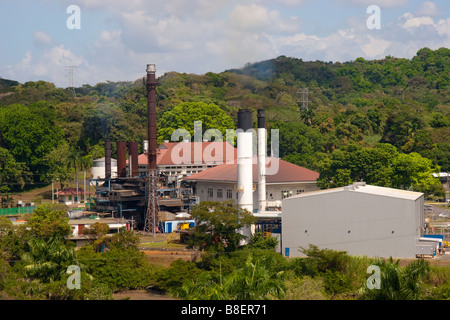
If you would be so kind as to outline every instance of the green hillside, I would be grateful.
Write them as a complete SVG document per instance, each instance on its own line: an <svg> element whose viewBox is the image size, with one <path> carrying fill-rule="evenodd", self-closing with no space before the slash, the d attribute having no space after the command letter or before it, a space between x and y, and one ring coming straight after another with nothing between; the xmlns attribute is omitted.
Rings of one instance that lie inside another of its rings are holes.
<svg viewBox="0 0 450 320"><path fill-rule="evenodd" d="M347 62L304 61L300 59L282 56L218 73L192 74L169 72L160 77L157 89L159 140L169 139L172 128L191 128L194 120L202 120L204 130L219 126L221 130L235 122L238 108L252 108L256 122L256 109L265 108L267 129L280 129L280 156L289 161L319 171L321 188L331 187L362 180L373 184L418 190L430 195L443 197L443 191L437 180L430 178L430 172L450 171L450 52L446 47L436 50L422 48L411 60L389 57L379 60L366 60L362 58ZM6 194L49 184L52 179L71 180L73 168L68 164L71 157L103 157L103 144L106 139L113 141L141 141L146 139L146 93L142 78L132 82L108 82L82 86L75 89L76 95L69 89L56 88L54 84L43 81L20 83L0 78L0 92L9 92L0 96L0 192Z"/></svg>

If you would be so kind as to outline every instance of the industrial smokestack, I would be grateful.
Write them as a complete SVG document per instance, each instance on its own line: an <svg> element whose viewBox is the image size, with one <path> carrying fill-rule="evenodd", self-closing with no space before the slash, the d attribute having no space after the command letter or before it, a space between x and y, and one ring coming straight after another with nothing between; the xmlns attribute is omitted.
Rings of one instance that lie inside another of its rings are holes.
<svg viewBox="0 0 450 320"><path fill-rule="evenodd" d="M118 177L125 177L127 176L126 171L126 142L117 142L117 165Z"/></svg>
<svg viewBox="0 0 450 320"><path fill-rule="evenodd" d="M138 166L138 143L136 142L129 142L129 167L130 177L135 177L139 175Z"/></svg>
<svg viewBox="0 0 450 320"><path fill-rule="evenodd" d="M239 208L248 210L249 212L253 212L253 187L252 189L253 181L252 173L253 159L253 136L251 128L252 128L252 115L251 110L246 109L238 111L237 149L238 191L238 204ZM239 232L248 238L244 240L242 244L245 244L251 236L251 229L247 227Z"/></svg>
<svg viewBox="0 0 450 320"><path fill-rule="evenodd" d="M146 82L147 96L148 122L148 200L147 213L145 222L144 231L151 231L155 237L157 225L158 204L157 206L157 134L156 111L156 87L157 83L156 78L156 68L154 64L147 64L147 78Z"/></svg>
<svg viewBox="0 0 450 320"><path fill-rule="evenodd" d="M148 117L148 133L149 151L148 155L149 169L156 170L157 166L156 164L157 148L157 134L156 111L156 86L157 82L155 72L156 74L156 69L154 64L147 64L147 95Z"/></svg>
<svg viewBox="0 0 450 320"><path fill-rule="evenodd" d="M111 142L109 141L105 141L105 178L107 179L111 178Z"/></svg>
<svg viewBox="0 0 450 320"><path fill-rule="evenodd" d="M264 212L266 209L266 153L267 149L266 144L265 114L264 109L258 109L258 127L257 131L258 145L258 192L259 212Z"/></svg>

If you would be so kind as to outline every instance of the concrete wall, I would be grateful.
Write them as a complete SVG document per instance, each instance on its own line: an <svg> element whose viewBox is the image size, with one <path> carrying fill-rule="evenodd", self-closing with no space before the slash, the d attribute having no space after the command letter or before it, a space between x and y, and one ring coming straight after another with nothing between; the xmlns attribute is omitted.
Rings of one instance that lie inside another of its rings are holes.
<svg viewBox="0 0 450 320"><path fill-rule="evenodd" d="M375 257L415 258L416 242L420 229L421 213L423 216L423 196L416 200L396 198L345 190L340 192L319 192L314 195L297 197L283 200L282 221L282 253L285 254L285 248L289 248L289 256L302 256L302 253L298 251L299 247L308 248L310 243L322 248L346 251L352 255L365 255Z"/></svg>

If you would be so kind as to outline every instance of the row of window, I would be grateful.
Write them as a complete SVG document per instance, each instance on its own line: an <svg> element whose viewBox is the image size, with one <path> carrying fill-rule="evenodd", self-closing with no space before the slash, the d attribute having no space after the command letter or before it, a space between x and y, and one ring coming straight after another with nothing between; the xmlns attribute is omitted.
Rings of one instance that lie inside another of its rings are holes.
<svg viewBox="0 0 450 320"><path fill-rule="evenodd" d="M289 197L293 195L294 194L293 192L295 191L291 190L283 190L285 191L281 191L281 198L284 199ZM305 191L303 190L296 190L296 193L297 195L302 193Z"/></svg>
<svg viewBox="0 0 450 320"><path fill-rule="evenodd" d="M228 199L232 199L233 197L233 193L232 189L227 189L226 192L226 198ZM207 194L209 198L213 198L214 196L214 189L212 188L208 188L207 190ZM216 197L219 198L223 198L223 189L217 189L216 192Z"/></svg>
<svg viewBox="0 0 450 320"><path fill-rule="evenodd" d="M291 190L283 190L285 191L281 191L281 199L284 199L289 197L293 195L293 191ZM210 187L210 188L207 189L207 194L208 198L214 198L214 189ZM216 198L223 198L223 189L219 188L216 191ZM233 197L233 192L231 189L227 189L226 192L226 198L228 199L232 199ZM300 194L304 192L304 190L296 190L296 195ZM271 193L269 198L273 199L272 193Z"/></svg>

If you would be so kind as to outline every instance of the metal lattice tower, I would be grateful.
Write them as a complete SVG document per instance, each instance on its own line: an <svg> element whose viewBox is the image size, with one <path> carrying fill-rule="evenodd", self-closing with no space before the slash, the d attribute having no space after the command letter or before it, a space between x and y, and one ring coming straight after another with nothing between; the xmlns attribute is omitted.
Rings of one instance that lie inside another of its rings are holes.
<svg viewBox="0 0 450 320"><path fill-rule="evenodd" d="M74 68L76 68L76 66L65 66L67 73L67 87L71 89L74 95L77 93L75 93L74 82Z"/></svg>
<svg viewBox="0 0 450 320"><path fill-rule="evenodd" d="M301 98L296 101L300 103L301 103L301 109L306 110L308 109L308 98L309 92L308 88L302 88L297 91L297 93L301 95Z"/></svg>
<svg viewBox="0 0 450 320"><path fill-rule="evenodd" d="M147 175L148 175L147 188L147 210L144 228L144 232L151 232L155 236L156 229L158 221L157 220L157 214L158 210L157 205L157 172L153 169L149 169Z"/></svg>

